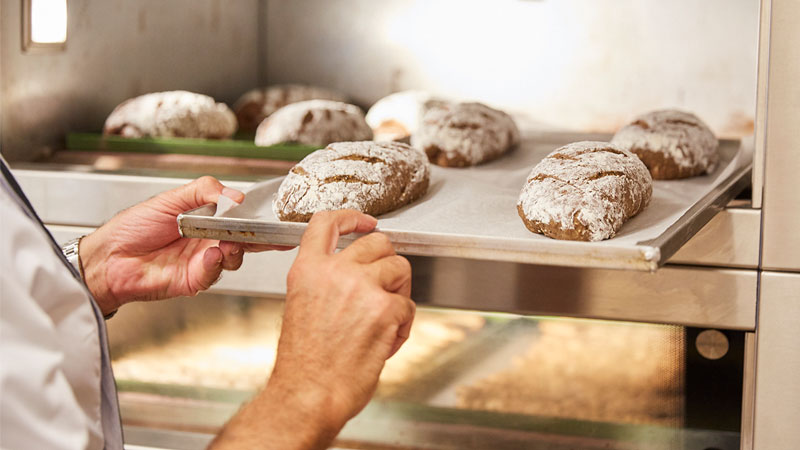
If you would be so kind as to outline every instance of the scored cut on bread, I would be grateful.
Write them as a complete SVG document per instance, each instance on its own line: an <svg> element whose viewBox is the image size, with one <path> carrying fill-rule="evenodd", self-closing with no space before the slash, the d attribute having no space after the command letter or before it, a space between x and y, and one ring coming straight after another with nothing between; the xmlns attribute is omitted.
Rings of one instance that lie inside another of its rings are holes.
<svg viewBox="0 0 800 450"><path fill-rule="evenodd" d="M632 153L606 142L583 141L566 145L552 152L532 169L520 194L517 206L518 212L528 230L556 239L597 241L613 237L626 221L640 212L647 206L652 195L652 177L643 163Z"/></svg>
<svg viewBox="0 0 800 450"><path fill-rule="evenodd" d="M397 209L416 200L424 195L429 185L430 169L426 156L419 150L400 142L382 142L362 141L334 143L307 156L292 169L280 185L273 206L273 212L282 221L307 222L315 212L329 210L354 209L375 216Z"/></svg>
<svg viewBox="0 0 800 450"><path fill-rule="evenodd" d="M447 167L465 167L480 164L499 157L517 145L520 138L519 131L512 118L508 114L479 103L451 103L443 101L430 101L424 105L424 112L418 130L411 138L411 144L424 150L432 163Z"/></svg>
<svg viewBox="0 0 800 450"><path fill-rule="evenodd" d="M712 172L718 161L718 141L709 127L694 114L677 110L661 110L643 114L617 132L611 142L620 147L634 153L644 162L654 179L666 180L690 177Z"/></svg>

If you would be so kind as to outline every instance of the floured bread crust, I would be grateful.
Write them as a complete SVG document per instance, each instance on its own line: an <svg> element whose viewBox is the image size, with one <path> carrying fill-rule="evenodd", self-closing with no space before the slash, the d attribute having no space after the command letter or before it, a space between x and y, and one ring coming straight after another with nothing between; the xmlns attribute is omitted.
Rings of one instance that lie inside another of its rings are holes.
<svg viewBox="0 0 800 450"><path fill-rule="evenodd" d="M127 100L116 107L106 120L103 131L104 135L117 135L134 138L145 137L177 137L222 139L230 137L236 131L237 125L233 112L223 103L217 103L212 97L185 91L167 91L147 94Z"/></svg>
<svg viewBox="0 0 800 450"><path fill-rule="evenodd" d="M286 105L302 101L318 99L346 102L348 97L342 93L322 87L293 84L281 84L267 87L252 89L241 96L233 106L241 130L255 130L263 120L277 110Z"/></svg>
<svg viewBox="0 0 800 450"><path fill-rule="evenodd" d="M427 103L418 132L412 136L411 144L424 150L433 164L450 167L462 167L476 165L497 158L515 146L519 141L519 131L513 120L508 114L479 103L450 103L437 101Z"/></svg>
<svg viewBox="0 0 800 450"><path fill-rule="evenodd" d="M393 93L380 99L370 108L366 115L366 121L373 130L375 141L408 141L413 134L417 131L426 103L435 98L429 93L424 91L410 90Z"/></svg>
<svg viewBox="0 0 800 450"><path fill-rule="evenodd" d="M518 212L528 230L556 239L590 241L597 241L613 237L626 221L640 212L647 206L652 195L652 179L645 165L632 153L605 142L584 141L567 145L552 152L533 168L520 194L517 206Z"/></svg>
<svg viewBox="0 0 800 450"><path fill-rule="evenodd" d="M260 146L267 146L289 142L310 145L317 145L321 147L334 142L370 140L373 136L372 131L365 121L364 114L357 106L335 101L323 100L309 100L288 105L278 110L260 124L256 132L255 143Z"/></svg>
<svg viewBox="0 0 800 450"><path fill-rule="evenodd" d="M611 142L636 154L646 165L654 179L673 179L684 178L713 172L718 160L718 141L707 125L693 114L676 110L660 110L641 115L617 132Z"/></svg>
<svg viewBox="0 0 800 450"><path fill-rule="evenodd" d="M281 221L307 222L315 212L328 210L355 209L371 215L380 215L410 203L424 195L429 185L430 169L426 156L420 151L406 144L395 142L381 142L363 141L359 142L336 142L307 156L292 169L280 185L273 206L274 213Z"/></svg>

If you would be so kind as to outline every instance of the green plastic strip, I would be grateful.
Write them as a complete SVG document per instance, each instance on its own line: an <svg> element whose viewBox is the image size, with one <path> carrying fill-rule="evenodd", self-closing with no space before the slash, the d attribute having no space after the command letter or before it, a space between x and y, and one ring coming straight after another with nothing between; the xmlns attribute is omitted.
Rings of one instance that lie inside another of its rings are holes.
<svg viewBox="0 0 800 450"><path fill-rule="evenodd" d="M280 160L299 161L320 147L297 144L280 144L267 147L256 146L252 141L236 140L217 140L186 138L161 138L157 137L139 138L126 138L118 136L104 136L98 133L68 133L66 141L66 150L124 152L158 154L182 154Z"/></svg>

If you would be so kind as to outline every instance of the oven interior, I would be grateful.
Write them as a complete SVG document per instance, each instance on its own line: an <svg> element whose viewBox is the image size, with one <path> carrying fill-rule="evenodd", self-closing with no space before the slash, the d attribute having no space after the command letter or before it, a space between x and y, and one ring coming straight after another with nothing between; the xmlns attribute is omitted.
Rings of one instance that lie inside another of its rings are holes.
<svg viewBox="0 0 800 450"><path fill-rule="evenodd" d="M345 448L483 448L490 445L495 448L634 448L739 449L744 347L744 332L709 330L668 325L508 314L420 307L408 342L385 366L374 399L343 431L334 444ZM279 297L256 297L204 294L194 298L172 300L155 305L128 305L109 326L112 363L117 378L124 421L134 439L149 439L144 430L184 431L210 436L267 380L274 360L280 328L283 299ZM712 341L697 339L703 331L718 333Z"/></svg>

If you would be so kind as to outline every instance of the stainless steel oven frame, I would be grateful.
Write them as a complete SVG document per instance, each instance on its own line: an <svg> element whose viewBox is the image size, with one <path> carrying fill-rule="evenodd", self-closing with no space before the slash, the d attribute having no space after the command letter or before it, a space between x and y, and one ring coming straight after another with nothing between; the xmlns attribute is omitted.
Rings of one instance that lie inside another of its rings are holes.
<svg viewBox="0 0 800 450"><path fill-rule="evenodd" d="M745 331L745 355L740 448L762 450L800 448L800 339L800 188L797 184L800 171L800 6L795 0L761 0L760 13L755 149L751 201L734 201L692 238L663 268L654 273L579 268L575 269L445 258L415 258L415 295L434 306L547 315L677 324L685 326ZM12 168L45 222L62 240L94 229L118 210L168 188L184 183L186 179L89 173L70 167L12 161ZM228 275L214 288L214 292L253 295L281 295L285 292L284 281L293 253L251 255L243 270ZM266 276L260 268L267 265L277 268ZM235 187L246 187L246 182L230 182ZM90 208L84 198L94 199Z"/></svg>

